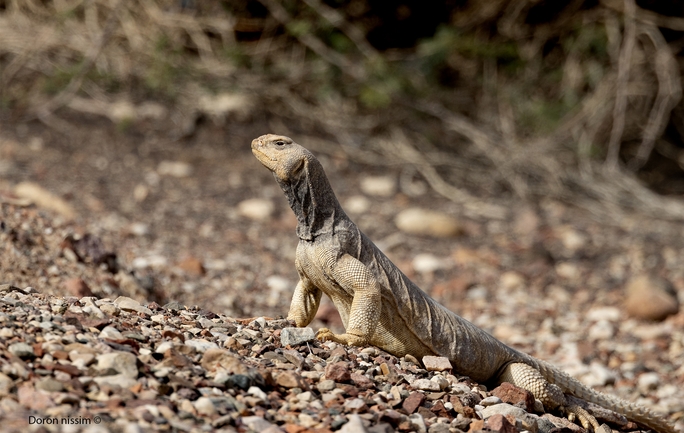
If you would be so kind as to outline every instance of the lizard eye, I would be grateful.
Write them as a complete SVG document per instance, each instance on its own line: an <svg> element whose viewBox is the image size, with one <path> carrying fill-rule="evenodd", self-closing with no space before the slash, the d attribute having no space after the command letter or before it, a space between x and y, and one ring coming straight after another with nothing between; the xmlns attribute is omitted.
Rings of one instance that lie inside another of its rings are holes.
<svg viewBox="0 0 684 433"><path fill-rule="evenodd" d="M275 142L276 146L277 146L281 147L285 145L285 142L281 140L279 140Z"/></svg>

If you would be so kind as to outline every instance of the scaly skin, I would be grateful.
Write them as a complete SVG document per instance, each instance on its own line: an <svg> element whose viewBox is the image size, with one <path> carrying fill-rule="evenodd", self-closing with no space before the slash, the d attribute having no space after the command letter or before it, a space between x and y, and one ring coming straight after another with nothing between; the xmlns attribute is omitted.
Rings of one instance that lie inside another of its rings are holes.
<svg viewBox="0 0 684 433"><path fill-rule="evenodd" d="M269 134L253 140L252 150L257 159L274 174L275 179L284 191L298 220L297 233L299 240L295 263L300 279L294 292L288 316L299 327L307 326L314 318L323 292L330 297L338 309L346 330L345 334L335 334L324 328L318 331L317 338L355 346L374 345L399 357L410 354L420 359L428 354L448 357L455 371L479 381L507 381L528 390L548 408L561 410L577 417L584 427L610 432L607 426L600 426L594 417L576 403L573 398L595 403L625 416L629 419L660 433L675 433L674 429L659 416L641 407L595 391L551 365L509 347L433 300L412 282L365 236L343 211L318 160L307 150L287 137Z"/></svg>

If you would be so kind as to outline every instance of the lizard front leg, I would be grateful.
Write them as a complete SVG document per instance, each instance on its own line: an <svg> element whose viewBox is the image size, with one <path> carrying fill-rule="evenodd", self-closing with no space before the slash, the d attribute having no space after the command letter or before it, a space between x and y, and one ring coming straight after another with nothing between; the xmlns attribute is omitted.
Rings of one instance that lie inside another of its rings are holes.
<svg viewBox="0 0 684 433"><path fill-rule="evenodd" d="M529 365L522 363L510 363L504 370L499 379L502 382L509 382L532 393L536 399L540 400L545 407L553 409L559 408L571 416L576 416L585 429L593 429L594 432L601 433L611 433L610 428L604 424L600 426L597 420L582 407L568 399L563 392L560 387L547 381L538 370Z"/></svg>
<svg viewBox="0 0 684 433"><path fill-rule="evenodd" d="M314 318L319 306L322 293L321 290L314 286L306 277L300 276L300 280L295 288L287 318L294 321L297 327L306 327Z"/></svg>
<svg viewBox="0 0 684 433"><path fill-rule="evenodd" d="M335 334L326 328L320 329L316 338L322 341L330 340L343 344L357 346L363 346L371 343L372 336L380 316L381 306L381 289L373 275L364 264L352 256L345 254L332 267L331 274L335 282L348 293L353 293L353 298L348 316L348 321L345 334Z"/></svg>

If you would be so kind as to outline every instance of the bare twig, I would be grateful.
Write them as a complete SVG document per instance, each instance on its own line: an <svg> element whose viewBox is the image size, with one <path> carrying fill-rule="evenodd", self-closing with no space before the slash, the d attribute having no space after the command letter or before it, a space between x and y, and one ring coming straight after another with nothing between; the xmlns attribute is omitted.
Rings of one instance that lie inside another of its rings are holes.
<svg viewBox="0 0 684 433"><path fill-rule="evenodd" d="M624 0L625 11L624 18L624 24L625 28L624 33L622 47L618 63L617 88L613 113L613 122L606 161L606 165L609 170L617 170L619 166L619 155L620 147L625 121L625 115L627 99L627 85L628 85L632 54L634 48L636 35L635 14L636 7L635 0Z"/></svg>
<svg viewBox="0 0 684 433"><path fill-rule="evenodd" d="M362 69L357 65L353 63L344 56L331 49L317 38L310 34L305 33L303 34L292 35L296 38L303 44L329 63L335 65L340 68L342 72L347 74L356 79L362 78L363 74ZM276 0L259 0L271 13L275 19L285 26L292 22L292 18L283 6Z"/></svg>
<svg viewBox="0 0 684 433"><path fill-rule="evenodd" d="M54 111L68 103L71 98L77 93L82 84L84 77L94 65L97 58L108 41L114 29L116 21L117 10L125 4L127 0L120 0L116 6L112 9L103 29L95 42L85 54L85 59L78 72L64 89L54 97L36 110L36 116L43 121L51 116Z"/></svg>
<svg viewBox="0 0 684 433"><path fill-rule="evenodd" d="M421 152L417 150L409 143L409 140L399 128L393 130L390 138L384 141L387 152L398 156L406 162L412 164L423 176L428 183L437 193L450 200L461 205L466 213L472 216L489 218L494 219L505 219L508 215L508 209L504 206L498 205L484 201L473 196L466 191L448 183L442 178L436 170L424 157Z"/></svg>
<svg viewBox="0 0 684 433"><path fill-rule="evenodd" d="M656 140L662 133L667 123L671 111L681 100L682 92L679 68L664 38L658 29L650 25L642 24L640 33L645 34L653 44L655 48L653 67L658 79L658 92L650 113L647 125L644 130L641 144L636 155L629 163L631 169L636 170L642 167L647 161L653 149Z"/></svg>
<svg viewBox="0 0 684 433"><path fill-rule="evenodd" d="M336 10L323 3L318 0L303 0L308 5L334 26L340 29L356 46L359 51L368 59L373 59L378 57L378 53L370 44L361 30L356 26L345 19L343 15Z"/></svg>

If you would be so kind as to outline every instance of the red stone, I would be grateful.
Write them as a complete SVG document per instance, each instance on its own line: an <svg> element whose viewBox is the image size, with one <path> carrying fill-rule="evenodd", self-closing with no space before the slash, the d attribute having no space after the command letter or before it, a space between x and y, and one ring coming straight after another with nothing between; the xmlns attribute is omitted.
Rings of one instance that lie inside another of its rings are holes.
<svg viewBox="0 0 684 433"><path fill-rule="evenodd" d="M487 427L491 430L501 433L518 433L517 428L508 421L503 415L499 414L495 414L487 419Z"/></svg>
<svg viewBox="0 0 684 433"><path fill-rule="evenodd" d="M425 394L418 392L413 392L406 398L402 404L403 409L410 414L414 413L425 401Z"/></svg>
<svg viewBox="0 0 684 433"><path fill-rule="evenodd" d="M327 365L325 369L325 375L326 379L332 380L336 382L347 382L351 380L351 375L349 369L348 364L344 362L337 362L332 364Z"/></svg>
<svg viewBox="0 0 684 433"><path fill-rule="evenodd" d="M528 412L534 412L534 397L531 392L518 387L507 382L505 382L491 391L492 395L500 398L504 402L524 408Z"/></svg>

